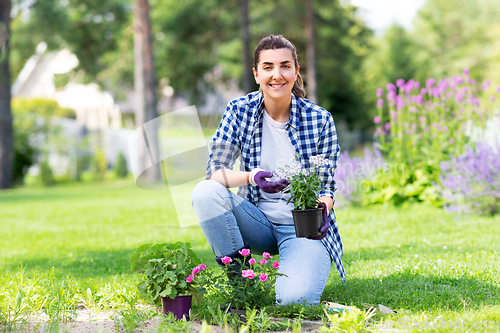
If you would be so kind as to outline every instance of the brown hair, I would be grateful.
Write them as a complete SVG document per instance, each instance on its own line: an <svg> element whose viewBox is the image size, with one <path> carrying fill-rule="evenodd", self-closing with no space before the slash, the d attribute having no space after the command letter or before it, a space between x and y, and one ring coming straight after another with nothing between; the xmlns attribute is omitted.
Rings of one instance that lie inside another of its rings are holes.
<svg viewBox="0 0 500 333"><path fill-rule="evenodd" d="M297 54L295 46L287 39L281 35L269 35L261 40L255 49L254 54L254 67L256 71L259 63L260 52L264 50L275 49L279 49L286 48L290 50L292 54L294 60L295 68L299 67ZM303 80L299 72L297 78L291 91L299 98L304 98L306 93L303 84Z"/></svg>

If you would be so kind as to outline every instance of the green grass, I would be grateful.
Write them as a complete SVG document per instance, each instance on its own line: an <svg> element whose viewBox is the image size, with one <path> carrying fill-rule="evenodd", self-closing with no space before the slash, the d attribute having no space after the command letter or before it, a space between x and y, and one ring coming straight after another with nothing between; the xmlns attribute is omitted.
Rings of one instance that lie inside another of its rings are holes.
<svg viewBox="0 0 500 333"><path fill-rule="evenodd" d="M0 192L0 320L4 308L12 308L19 297L25 300L24 305L35 310L51 308L53 321L65 320L57 303L49 300L59 299L62 305L72 306L82 302L97 309L122 309L126 307L126 299L136 295L135 286L140 277L129 270L128 256L142 243L189 241L204 263L215 266L212 253L198 225L181 229L168 191L148 191L137 188L129 179L122 181L65 184L49 188L38 187L20 188ZM359 307L364 303L383 304L397 311L396 315L375 318L390 321L421 319L426 316L430 321L439 316L444 320L467 320L471 322L481 320L500 321L500 217L456 216L448 214L439 208L417 204L412 204L401 207L383 206L344 209L336 212L345 252L346 282L342 284L334 268L322 299ZM181 218L192 222L195 217L188 202Z"/></svg>

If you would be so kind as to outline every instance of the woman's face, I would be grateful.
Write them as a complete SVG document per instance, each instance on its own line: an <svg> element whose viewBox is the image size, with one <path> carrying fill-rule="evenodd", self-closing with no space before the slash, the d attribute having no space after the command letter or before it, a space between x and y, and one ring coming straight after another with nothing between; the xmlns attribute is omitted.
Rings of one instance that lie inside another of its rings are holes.
<svg viewBox="0 0 500 333"><path fill-rule="evenodd" d="M270 99L279 100L283 98L290 98L291 92L298 75L299 67L295 68L292 50L285 48L280 49L272 49L260 51L259 62L257 68L253 68L254 76L257 84L259 84L264 95L264 99Z"/></svg>

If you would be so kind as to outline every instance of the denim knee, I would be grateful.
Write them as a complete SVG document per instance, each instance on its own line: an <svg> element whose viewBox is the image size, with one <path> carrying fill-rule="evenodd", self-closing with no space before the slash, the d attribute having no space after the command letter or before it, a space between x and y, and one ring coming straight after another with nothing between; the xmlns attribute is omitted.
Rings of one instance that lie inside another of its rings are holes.
<svg viewBox="0 0 500 333"><path fill-rule="evenodd" d="M216 196L218 195L221 190L225 192L227 188L218 182L214 180L203 180L196 185L192 193L192 206L211 204Z"/></svg>

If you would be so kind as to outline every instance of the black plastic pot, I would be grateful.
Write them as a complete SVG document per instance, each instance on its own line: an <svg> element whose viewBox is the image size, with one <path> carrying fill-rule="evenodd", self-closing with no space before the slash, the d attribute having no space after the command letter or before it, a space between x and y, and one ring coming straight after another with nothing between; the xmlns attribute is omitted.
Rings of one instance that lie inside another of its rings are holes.
<svg viewBox="0 0 500 333"><path fill-rule="evenodd" d="M192 304L192 295L179 295L175 297L177 298L172 299L169 297L161 297L162 308L162 312L165 314L172 312L177 319L179 320L186 316L186 320L190 320L189 316L189 312L191 308Z"/></svg>
<svg viewBox="0 0 500 333"><path fill-rule="evenodd" d="M314 209L296 210L292 210L296 234L297 237L317 237L321 236L320 229L323 223L322 214L323 208L312 208Z"/></svg>

